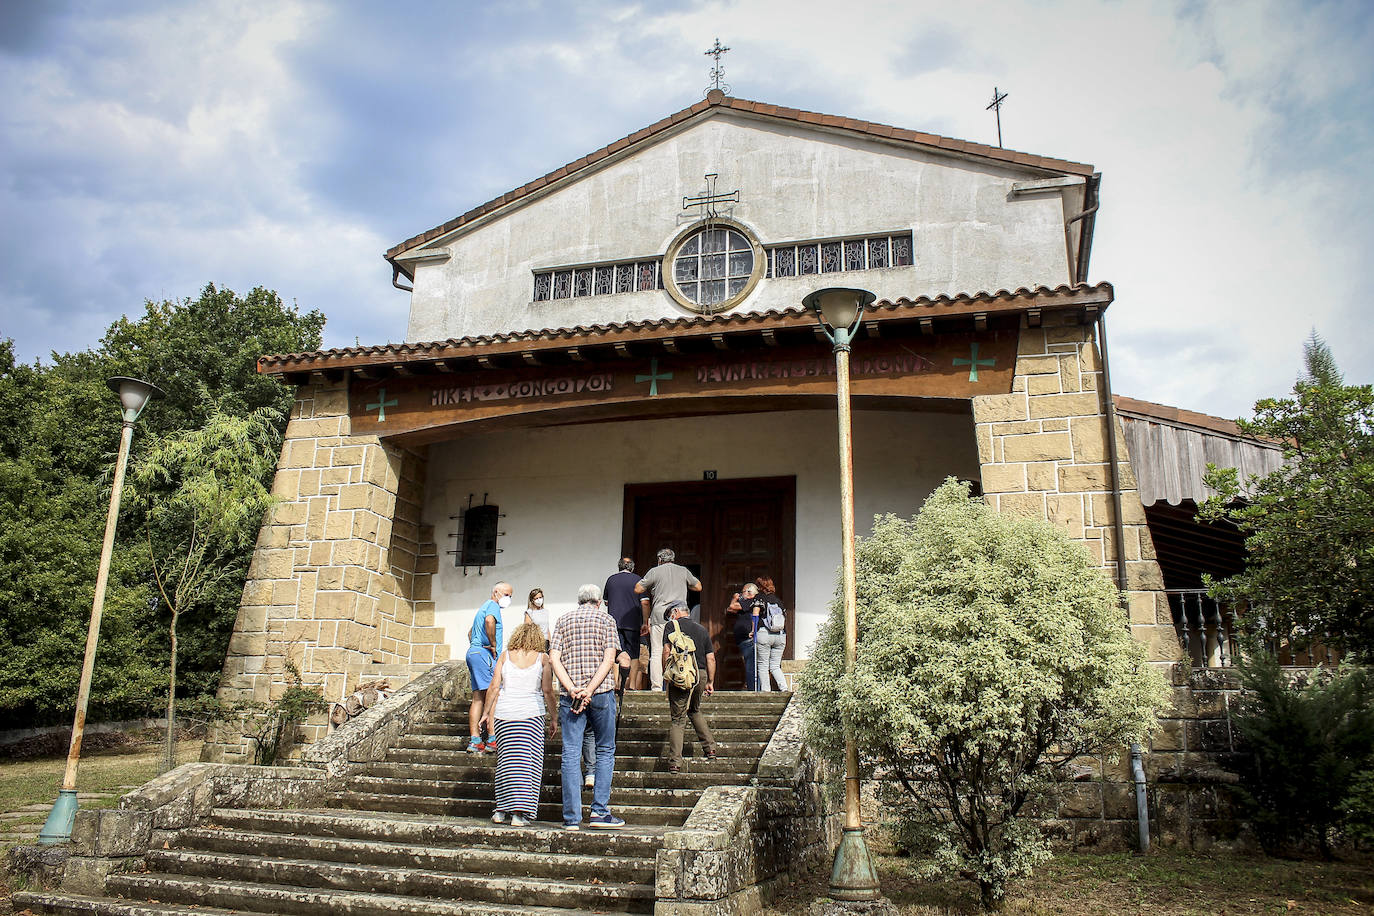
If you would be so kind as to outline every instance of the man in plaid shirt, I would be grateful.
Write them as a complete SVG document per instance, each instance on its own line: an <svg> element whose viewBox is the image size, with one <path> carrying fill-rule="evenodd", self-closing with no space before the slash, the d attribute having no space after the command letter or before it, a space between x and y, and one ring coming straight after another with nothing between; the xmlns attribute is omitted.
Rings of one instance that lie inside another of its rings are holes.
<svg viewBox="0 0 1374 916"><path fill-rule="evenodd" d="M614 680L609 677L620 645L613 618L601 608L601 588L589 583L578 590L578 608L559 617L551 635L550 648L551 663L562 690L558 712L562 731L562 786L564 827L568 830L581 829L583 779L581 753L586 728L590 725L597 746L593 793L589 826L598 829L622 828L626 822L610 813L609 804L615 749L615 706Z"/></svg>

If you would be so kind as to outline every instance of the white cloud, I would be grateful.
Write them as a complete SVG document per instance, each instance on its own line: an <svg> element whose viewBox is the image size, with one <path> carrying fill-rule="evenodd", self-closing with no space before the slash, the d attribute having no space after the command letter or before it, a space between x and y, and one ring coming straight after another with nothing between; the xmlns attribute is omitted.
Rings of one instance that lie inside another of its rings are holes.
<svg viewBox="0 0 1374 916"><path fill-rule="evenodd" d="M1358 179L1372 137L1374 18L1358 0L1305 7L1273 0L1248 4L1044 0L1036 3L784 2L701 3L684 9L620 3L453 10L422 5L390 18L346 5L219 2L134 13L83 14L46 30L46 51L0 58L0 77L11 90L0 111L1 211L18 215L0 225L0 306L22 352L87 347L109 321L144 298L192 294L210 279L241 289L260 283L329 314L328 344L381 340L403 334L406 298L388 285L382 249L698 99L711 61L701 54L717 36L730 48L725 75L739 96L995 142L995 122L984 109L994 85L1011 93L1002 117L1007 146L1096 164L1105 174L1091 279L1114 281L1119 297L1110 314L1116 388L1132 395L1231 416L1290 385L1309 326L1325 334L1352 380L1367 380L1374 352L1354 278L1374 238L1374 194Z"/></svg>

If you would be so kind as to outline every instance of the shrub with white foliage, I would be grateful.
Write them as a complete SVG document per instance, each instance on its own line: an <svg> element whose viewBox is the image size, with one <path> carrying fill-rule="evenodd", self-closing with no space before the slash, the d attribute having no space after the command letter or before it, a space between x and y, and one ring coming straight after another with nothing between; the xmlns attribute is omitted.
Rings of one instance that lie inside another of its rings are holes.
<svg viewBox="0 0 1374 916"><path fill-rule="evenodd" d="M999 906L1009 881L1025 876L1049 855L1047 839L1028 813L1075 757L1087 754L1117 755L1149 733L1168 690L1163 678L1146 663L1144 648L1131 637L1119 593L1103 570L1090 567L1087 552L1048 522L1000 514L968 496L967 486L951 478L934 492L914 520L884 515L858 547L858 643L856 671L844 674L842 606L837 599L800 680L810 743L842 770L845 733L857 740L865 778L879 777L888 817L902 843L924 857L926 867L974 881L985 907Z"/></svg>

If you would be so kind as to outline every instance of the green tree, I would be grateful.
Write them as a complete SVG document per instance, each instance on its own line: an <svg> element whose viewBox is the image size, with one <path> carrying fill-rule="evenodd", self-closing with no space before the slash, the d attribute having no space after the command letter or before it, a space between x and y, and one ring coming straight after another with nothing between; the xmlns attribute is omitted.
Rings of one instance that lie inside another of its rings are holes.
<svg viewBox="0 0 1374 916"><path fill-rule="evenodd" d="M274 500L267 486L280 445L280 415L270 408L260 408L245 416L215 412L198 428L154 440L135 464L130 475L130 499L142 509L149 565L157 592L170 616L169 632L170 656L167 699L166 769L175 767L175 714L179 617L218 584L236 576L239 558L253 546L264 515Z"/></svg>
<svg viewBox="0 0 1374 916"><path fill-rule="evenodd" d="M976 882L984 906L999 906L1010 880L1024 876L1049 853L1046 840L1026 809L1048 792L1072 759L1087 753L1113 754L1149 733L1167 688L1129 632L1118 592L1103 571L1091 568L1085 551L1048 523L1000 514L968 496L968 486L950 478L933 493L914 520L883 516L858 548L858 648L855 672L844 674L842 613L835 604L800 680L809 738L824 756L840 766L846 733L856 738L866 773L879 775L888 813L904 844L927 856L926 866Z"/></svg>
<svg viewBox="0 0 1374 916"><path fill-rule="evenodd" d="M303 312L260 287L243 296L209 284L198 298L146 303L142 316L117 320L95 348L52 356L48 364L16 364L11 343L0 340L0 517L17 521L0 529L0 729L67 721L76 690L120 419L105 379L118 375L140 376L161 385L168 394L143 413L134 439L133 462L137 462L155 440L202 427L215 414L244 418L265 407L277 411L276 430L282 431L292 396L289 388L256 372L257 356L318 349L324 318L318 311ZM146 544L143 508L127 500L112 567L89 710L92 719L153 714L166 691L167 613L157 593ZM251 551L251 544L224 561L225 572L180 616L178 653L180 693L197 697L215 692ZM270 485L271 467L265 468L263 484Z"/></svg>
<svg viewBox="0 0 1374 916"><path fill-rule="evenodd" d="M1331 834L1343 818L1362 812L1357 775L1374 765L1374 676L1367 670L1347 663L1336 671L1318 669L1295 677L1282 668L1276 655L1254 648L1236 669L1245 692L1231 720L1246 752L1237 758L1241 801L1265 849L1272 853L1283 853L1293 845L1315 845L1329 857ZM1371 825L1355 817L1366 829Z"/></svg>
<svg viewBox="0 0 1374 916"><path fill-rule="evenodd" d="M1211 594L1218 599L1245 603L1257 610L1243 619L1260 637L1290 639L1300 645L1319 638L1367 657L1374 652L1374 458L1374 385L1346 386L1327 345L1315 334L1304 344L1305 374L1295 382L1292 397L1262 399L1255 404L1255 419L1237 421L1243 433L1283 442L1286 465L1270 474L1241 480L1236 469L1209 465L1204 481L1217 493L1200 508L1199 518L1232 522L1245 534L1247 555L1243 572L1211 586Z"/></svg>

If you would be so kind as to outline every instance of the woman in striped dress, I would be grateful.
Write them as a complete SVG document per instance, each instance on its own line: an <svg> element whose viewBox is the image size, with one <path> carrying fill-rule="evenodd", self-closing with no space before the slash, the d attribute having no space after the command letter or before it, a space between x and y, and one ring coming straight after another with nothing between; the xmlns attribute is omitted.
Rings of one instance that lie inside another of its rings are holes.
<svg viewBox="0 0 1374 916"><path fill-rule="evenodd" d="M545 653L545 637L537 624L527 621L517 628L496 663L481 722L483 728L494 728L498 748L495 775L495 810L491 818L494 823L524 826L537 817L546 736L551 737L558 731L557 699L553 689L552 667Z"/></svg>

